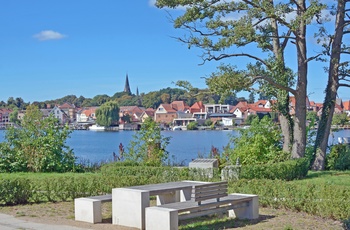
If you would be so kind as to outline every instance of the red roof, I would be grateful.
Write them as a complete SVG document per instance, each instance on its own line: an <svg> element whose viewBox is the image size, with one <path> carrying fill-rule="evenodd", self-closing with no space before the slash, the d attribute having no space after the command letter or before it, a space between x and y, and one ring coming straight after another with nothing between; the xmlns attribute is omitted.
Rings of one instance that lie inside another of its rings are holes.
<svg viewBox="0 0 350 230"><path fill-rule="evenodd" d="M350 100L348 101L343 102L344 110L346 111L350 111Z"/></svg>
<svg viewBox="0 0 350 230"><path fill-rule="evenodd" d="M174 101L169 105L173 106L171 107L177 111L184 111L190 108L188 107L190 106L186 105L187 104L183 101Z"/></svg>

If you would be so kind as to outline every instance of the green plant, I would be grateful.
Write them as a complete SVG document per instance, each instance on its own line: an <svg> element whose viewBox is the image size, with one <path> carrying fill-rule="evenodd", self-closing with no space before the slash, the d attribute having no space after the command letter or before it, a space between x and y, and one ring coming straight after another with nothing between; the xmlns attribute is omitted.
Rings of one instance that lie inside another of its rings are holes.
<svg viewBox="0 0 350 230"><path fill-rule="evenodd" d="M245 124L250 125L252 123L254 119L259 118L258 115L254 114L250 114L249 116L248 114L246 121L245 119Z"/></svg>
<svg viewBox="0 0 350 230"><path fill-rule="evenodd" d="M75 157L72 151L65 143L71 132L67 126L61 127L59 121L51 115L43 120L41 111L35 106L27 106L26 114L21 122L22 128L9 127L6 131L4 142L0 143L0 172L25 172L29 171L36 172L65 172L75 170Z"/></svg>
<svg viewBox="0 0 350 230"><path fill-rule="evenodd" d="M190 122L187 126L187 130L197 130L198 128L198 123L196 122Z"/></svg>
<svg viewBox="0 0 350 230"><path fill-rule="evenodd" d="M291 181L290 180L300 179L306 177L309 168L310 162L308 158L299 158L297 159L292 159L287 161L275 163L262 164L252 165L246 165L242 166L240 171L239 178L250 179L270 179L274 180L275 179Z"/></svg>
<svg viewBox="0 0 350 230"><path fill-rule="evenodd" d="M346 144L338 144L332 146L330 152L326 157L326 169L331 170L349 170L350 168L350 147Z"/></svg>
<svg viewBox="0 0 350 230"><path fill-rule="evenodd" d="M158 166L162 165L168 158L168 152L165 150L170 141L171 137L165 137L161 134L161 130L158 124L154 122L152 118L147 118L142 125L140 130L134 134L129 146L129 151L124 153L124 158L128 161L132 161L145 164L145 165Z"/></svg>
<svg viewBox="0 0 350 230"><path fill-rule="evenodd" d="M278 126L273 122L266 116L260 120L256 117L252 122L250 127L246 129L238 129L240 135L231 137L231 140L235 148L231 149L227 148L226 150L231 162L235 162L239 157L239 160L242 165L271 163L284 161L289 158L290 154L282 151L281 140L281 132Z"/></svg>
<svg viewBox="0 0 350 230"><path fill-rule="evenodd" d="M207 126L211 126L213 124L212 120L208 119L206 121L205 119L204 125Z"/></svg>

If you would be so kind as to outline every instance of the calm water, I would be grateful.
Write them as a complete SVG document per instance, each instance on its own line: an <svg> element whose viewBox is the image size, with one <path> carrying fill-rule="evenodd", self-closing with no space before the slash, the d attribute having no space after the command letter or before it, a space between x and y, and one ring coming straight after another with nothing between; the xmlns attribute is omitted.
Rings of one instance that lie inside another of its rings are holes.
<svg viewBox="0 0 350 230"><path fill-rule="evenodd" d="M161 133L165 136L172 136L170 143L167 148L173 161L177 163L183 163L187 165L191 160L200 156L207 157L212 146L218 148L220 152L222 152L222 148L228 144L231 135L237 135L236 131L164 131ZM71 134L71 138L67 140L67 145L71 147L78 158L92 162L108 161L113 159L113 152L118 153L119 144L122 143L126 151L130 141L135 131L104 132L92 131L75 131ZM337 143L337 138L350 136L350 130L340 130L342 131L331 133L329 140L329 144ZM0 129L0 142L2 142L4 137L4 131Z"/></svg>

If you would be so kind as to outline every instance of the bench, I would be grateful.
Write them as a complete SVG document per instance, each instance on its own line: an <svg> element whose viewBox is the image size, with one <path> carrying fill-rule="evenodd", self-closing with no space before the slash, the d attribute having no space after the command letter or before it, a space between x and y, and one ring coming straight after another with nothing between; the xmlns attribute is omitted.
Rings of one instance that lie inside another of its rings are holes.
<svg viewBox="0 0 350 230"><path fill-rule="evenodd" d="M220 215L228 211L230 217L235 217L243 219L255 219L259 217L259 203L257 195L245 194L227 194L228 187L227 182L214 182L216 183L211 183L192 186L191 199L190 201L172 203L156 206L146 208L146 229L153 230L174 230L178 229L178 221L180 220L187 219L214 214Z"/></svg>
<svg viewBox="0 0 350 230"><path fill-rule="evenodd" d="M75 220L80 221L82 221L92 223L98 223L102 222L102 203L107 202L111 202L112 200L112 194L106 194L108 195L95 196L78 198L74 199L75 213Z"/></svg>

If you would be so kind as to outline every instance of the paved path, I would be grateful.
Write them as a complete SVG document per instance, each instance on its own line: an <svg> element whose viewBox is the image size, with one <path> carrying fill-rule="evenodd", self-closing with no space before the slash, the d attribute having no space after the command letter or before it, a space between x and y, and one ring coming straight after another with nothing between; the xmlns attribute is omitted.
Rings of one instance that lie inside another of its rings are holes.
<svg viewBox="0 0 350 230"><path fill-rule="evenodd" d="M18 219L12 216L0 213L0 229L3 230L63 230L61 229L68 230L88 230L85 228L80 228L71 226L63 225L52 225L36 223L28 221Z"/></svg>

